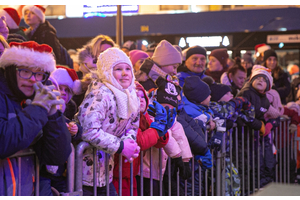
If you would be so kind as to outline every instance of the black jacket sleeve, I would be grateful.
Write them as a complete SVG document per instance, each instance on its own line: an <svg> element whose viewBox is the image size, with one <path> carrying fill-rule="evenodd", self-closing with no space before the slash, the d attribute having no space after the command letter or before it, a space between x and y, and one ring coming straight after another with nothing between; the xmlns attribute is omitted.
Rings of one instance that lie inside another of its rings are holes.
<svg viewBox="0 0 300 200"><path fill-rule="evenodd" d="M198 155L205 155L208 149L207 144L205 141L205 136L203 132L201 127L195 122L193 118L189 117L184 110L184 109L181 110L179 114L177 120L182 125L184 130L193 154Z"/></svg>
<svg viewBox="0 0 300 200"><path fill-rule="evenodd" d="M272 88L276 90L279 94L283 104L286 104L285 99L289 94L291 90L291 84L289 80L288 74L285 71L280 77L281 81L278 81L281 83L281 87L280 85L275 83L275 86L273 87Z"/></svg>
<svg viewBox="0 0 300 200"><path fill-rule="evenodd" d="M65 118L61 112L62 111L58 111L53 115L48 117L48 122L43 128L43 135L41 139L35 144L34 149L39 159L41 164L54 165L59 165L64 164L67 160L71 152L71 136L67 127L66 124Z"/></svg>

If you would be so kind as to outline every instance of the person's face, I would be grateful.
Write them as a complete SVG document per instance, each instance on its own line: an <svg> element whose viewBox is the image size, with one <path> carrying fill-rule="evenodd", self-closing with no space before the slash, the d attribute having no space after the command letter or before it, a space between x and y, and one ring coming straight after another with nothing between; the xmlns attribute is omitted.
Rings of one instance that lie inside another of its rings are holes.
<svg viewBox="0 0 300 200"><path fill-rule="evenodd" d="M137 96L139 97L140 101L140 112L144 113L146 110L146 99L143 91L139 90L137 90Z"/></svg>
<svg viewBox="0 0 300 200"><path fill-rule="evenodd" d="M2 43L0 41L0 57L1 57L5 49Z"/></svg>
<svg viewBox="0 0 300 200"><path fill-rule="evenodd" d="M230 91L228 92L224 95L222 97L219 101L223 101L227 102L231 100L233 97L233 95Z"/></svg>
<svg viewBox="0 0 300 200"><path fill-rule="evenodd" d="M139 59L135 64L134 67L134 71L138 71L140 68L145 59L146 58L141 58L143 59Z"/></svg>
<svg viewBox="0 0 300 200"><path fill-rule="evenodd" d="M30 76L32 77L28 79L21 78L19 74L20 74L18 70L16 70L17 85L21 92L22 92L28 97L32 96L34 93L33 85L37 82L34 75ZM42 70L38 69L34 69L20 66L18 69L27 69L28 71L35 72L40 72L45 73Z"/></svg>
<svg viewBox="0 0 300 200"><path fill-rule="evenodd" d="M209 56L208 69L211 71L220 71L224 68L223 67L219 61L218 59L213 56Z"/></svg>
<svg viewBox="0 0 300 200"><path fill-rule="evenodd" d="M114 65L113 71L113 75L114 77L117 81L123 88L124 89L126 89L131 85L132 79L133 74L132 76L131 68L128 64L124 63L120 63L115 66Z"/></svg>
<svg viewBox="0 0 300 200"><path fill-rule="evenodd" d="M169 65L161 66L161 69L168 74L172 76L175 76L177 73L177 69L179 65L177 64L171 64L173 65Z"/></svg>
<svg viewBox="0 0 300 200"><path fill-rule="evenodd" d="M258 77L257 79L256 77L252 84L253 88L255 88L258 92L263 93L265 92L267 84L267 80L263 77Z"/></svg>
<svg viewBox="0 0 300 200"><path fill-rule="evenodd" d="M33 12L28 10L26 10L24 16L25 23L30 26L34 26L39 24L41 23L41 19Z"/></svg>
<svg viewBox="0 0 300 200"><path fill-rule="evenodd" d="M275 56L270 56L266 61L266 65L269 69L273 70L277 65L277 60Z"/></svg>
<svg viewBox="0 0 300 200"><path fill-rule="evenodd" d="M240 90L243 86L247 77L247 73L240 70L236 70L238 71L234 74L235 75L229 74L229 77Z"/></svg>
<svg viewBox="0 0 300 200"><path fill-rule="evenodd" d="M59 89L61 94L60 97L64 100L66 104L68 103L71 92L68 86L64 85L59 85Z"/></svg>
<svg viewBox="0 0 300 200"><path fill-rule="evenodd" d="M242 60L241 65L247 69L252 67L254 65L252 63Z"/></svg>
<svg viewBox="0 0 300 200"><path fill-rule="evenodd" d="M205 100L201 102L202 105L209 106L210 101L211 97L211 95L209 95Z"/></svg>
<svg viewBox="0 0 300 200"><path fill-rule="evenodd" d="M196 73L200 73L204 71L206 63L206 56L205 56L201 54L194 54L190 56L185 62L186 67L192 72Z"/></svg>

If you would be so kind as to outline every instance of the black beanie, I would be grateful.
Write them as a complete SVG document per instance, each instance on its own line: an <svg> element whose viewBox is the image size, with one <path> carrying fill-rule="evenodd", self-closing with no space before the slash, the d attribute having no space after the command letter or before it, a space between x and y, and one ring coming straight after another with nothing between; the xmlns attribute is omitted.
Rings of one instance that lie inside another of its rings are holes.
<svg viewBox="0 0 300 200"><path fill-rule="evenodd" d="M214 83L209 86L211 91L211 101L218 102L226 93L231 92L232 92L231 88L227 85L218 83Z"/></svg>
<svg viewBox="0 0 300 200"><path fill-rule="evenodd" d="M191 102L197 104L201 104L211 93L211 91L208 85L204 82L197 76L188 76L190 77L186 77L184 82L183 89L184 96Z"/></svg>
<svg viewBox="0 0 300 200"><path fill-rule="evenodd" d="M207 56L206 51L206 49L200 46L195 46L191 47L187 50L186 55L186 61L191 55L196 54L200 54L205 56L205 57Z"/></svg>
<svg viewBox="0 0 300 200"><path fill-rule="evenodd" d="M158 88L157 87L156 96L157 94L156 98L157 102L162 103L170 104L171 105L177 109L178 107L178 95L180 95L181 89L181 87L176 85L171 82L168 81L160 76L155 82Z"/></svg>
<svg viewBox="0 0 300 200"><path fill-rule="evenodd" d="M273 49L269 49L269 50L264 51L264 61L263 59L264 63L270 56L272 56L276 57L277 60L277 55L275 51Z"/></svg>

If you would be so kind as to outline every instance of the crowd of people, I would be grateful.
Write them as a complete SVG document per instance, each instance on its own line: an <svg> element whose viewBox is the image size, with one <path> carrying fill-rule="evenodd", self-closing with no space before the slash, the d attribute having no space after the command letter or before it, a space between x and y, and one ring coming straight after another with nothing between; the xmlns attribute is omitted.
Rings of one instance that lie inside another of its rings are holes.
<svg viewBox="0 0 300 200"><path fill-rule="evenodd" d="M130 195L130 163L133 163L133 195L151 195L150 184L153 183L153 195L160 195L160 179L163 178L163 195L167 195L170 177L172 195L184 194L185 179L189 187L192 183L192 159L196 160L194 168L195 195L201 195L199 188L199 179L204 179L198 171L201 166L201 174L213 167L212 151L217 152L222 148L223 135L232 128L234 123L256 130L265 146L264 157L267 161L260 172L260 186L263 187L274 180L276 147L272 147L270 132L279 126L281 116L291 118L290 132L295 133L299 127L300 119L300 77L293 77L279 65L277 53L266 44L256 44L255 49L259 54L254 62L252 53L248 52L231 60L225 48L214 49L209 55L205 47L195 46L184 49L165 40L140 48L132 40L119 47L109 36L100 34L79 49L65 52L56 35L56 30L45 18L45 8L38 5L23 6L22 13L28 28L19 27L20 14L12 8L0 9L0 100L1 104L0 121L0 195L33 195L35 190L35 160L31 155L17 159L13 155L26 148L33 148L38 158L40 166L39 187L39 195L52 196L52 187L61 192L66 192L66 161L71 152L71 143L75 146L83 140L98 149L95 161L92 149L85 150L83 157L83 196L93 195L94 190L93 163L96 161L97 195L106 195L106 188L109 187L109 196L116 196L119 192L119 180L122 180L122 195ZM109 155L108 160L109 167L106 173L105 152ZM122 178L119 177L119 164L122 160ZM177 189L177 174L179 170L180 185ZM106 185L106 176L108 172L110 185ZM239 195L238 190L227 195ZM300 158L296 166L300 171ZM19 175L19 163L23 169ZM144 188L139 187L142 178ZM250 156L250 152L245 152L245 157ZM193 195L190 188L187 195ZM171 164L171 173L167 170ZM73 62L66 62L70 57ZM142 164L144 171L139 171ZM163 169L160 173L160 163Z"/></svg>

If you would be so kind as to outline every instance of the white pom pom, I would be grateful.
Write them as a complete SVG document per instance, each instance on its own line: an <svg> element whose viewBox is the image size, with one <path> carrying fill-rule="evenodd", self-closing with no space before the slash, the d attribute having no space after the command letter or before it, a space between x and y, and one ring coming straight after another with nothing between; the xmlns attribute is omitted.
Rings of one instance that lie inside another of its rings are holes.
<svg viewBox="0 0 300 200"><path fill-rule="evenodd" d="M80 80L75 80L73 86L72 91L73 89L73 93L76 95L79 95L83 93L84 91L83 92Z"/></svg>

